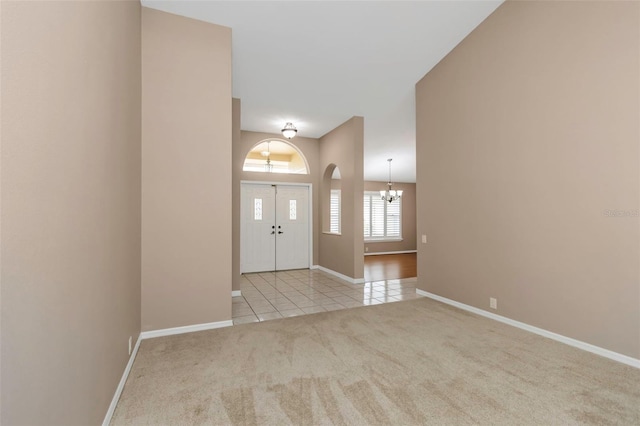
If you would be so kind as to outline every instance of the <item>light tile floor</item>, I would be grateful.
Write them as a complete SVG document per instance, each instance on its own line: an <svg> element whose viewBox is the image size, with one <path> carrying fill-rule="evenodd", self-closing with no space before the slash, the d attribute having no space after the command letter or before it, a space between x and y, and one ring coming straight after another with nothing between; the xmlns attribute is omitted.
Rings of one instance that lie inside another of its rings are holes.
<svg viewBox="0 0 640 426"><path fill-rule="evenodd" d="M416 278L384 280L358 284L353 284L318 270L295 270L291 271L270 272L246 274L242 275L241 290L242 296L233 297L232 314L234 325L300 315L406 300L422 297L416 294Z"/></svg>

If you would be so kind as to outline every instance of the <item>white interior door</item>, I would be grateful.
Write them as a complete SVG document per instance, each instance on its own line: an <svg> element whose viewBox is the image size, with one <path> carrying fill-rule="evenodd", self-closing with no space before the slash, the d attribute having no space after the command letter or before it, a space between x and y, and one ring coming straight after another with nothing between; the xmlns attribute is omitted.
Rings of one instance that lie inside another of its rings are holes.
<svg viewBox="0 0 640 426"><path fill-rule="evenodd" d="M309 218L309 187L278 185L276 197L276 270L300 269L309 267L309 231L310 227Z"/></svg>
<svg viewBox="0 0 640 426"><path fill-rule="evenodd" d="M310 233L309 188L305 186L259 184L241 184L241 273L308 268L310 256Z"/></svg>

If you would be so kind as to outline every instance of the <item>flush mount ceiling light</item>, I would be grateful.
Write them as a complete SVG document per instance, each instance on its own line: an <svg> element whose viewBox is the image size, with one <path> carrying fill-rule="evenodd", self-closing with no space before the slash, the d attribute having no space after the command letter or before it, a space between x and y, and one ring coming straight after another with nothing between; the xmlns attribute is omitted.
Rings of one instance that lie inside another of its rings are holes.
<svg viewBox="0 0 640 426"><path fill-rule="evenodd" d="M392 158L388 159L389 174L388 189L386 190L381 190L380 193L382 200L387 201L390 203L401 198L403 190L392 190L391 175L391 164Z"/></svg>
<svg viewBox="0 0 640 426"><path fill-rule="evenodd" d="M284 127L281 131L284 137L288 139L291 139L296 136L297 132L296 128L291 122L287 122Z"/></svg>

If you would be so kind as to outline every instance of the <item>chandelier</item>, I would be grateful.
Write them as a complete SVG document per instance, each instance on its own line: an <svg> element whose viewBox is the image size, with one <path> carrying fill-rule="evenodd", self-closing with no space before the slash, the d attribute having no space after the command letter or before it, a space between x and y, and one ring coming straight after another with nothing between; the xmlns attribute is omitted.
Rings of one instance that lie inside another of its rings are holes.
<svg viewBox="0 0 640 426"><path fill-rule="evenodd" d="M392 190L391 175L391 163L392 159L391 158L386 161L388 161L389 172L388 189L380 191L381 199L390 203L401 198L403 190Z"/></svg>
<svg viewBox="0 0 640 426"><path fill-rule="evenodd" d="M284 127L281 131L283 136L289 140L296 136L297 132L296 128L291 122L287 122Z"/></svg>
<svg viewBox="0 0 640 426"><path fill-rule="evenodd" d="M265 172L271 173L273 170L273 164L271 163L270 156L270 142L267 142L267 151L262 151L261 153L262 155L267 157L266 162L264 166L265 170Z"/></svg>

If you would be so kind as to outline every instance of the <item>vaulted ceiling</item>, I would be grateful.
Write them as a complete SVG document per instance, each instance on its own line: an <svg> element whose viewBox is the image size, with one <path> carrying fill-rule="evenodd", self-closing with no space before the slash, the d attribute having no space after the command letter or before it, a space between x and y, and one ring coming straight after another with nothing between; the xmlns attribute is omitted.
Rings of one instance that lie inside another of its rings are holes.
<svg viewBox="0 0 640 426"><path fill-rule="evenodd" d="M233 96L242 99L242 130L277 133L287 121L294 122L300 136L319 137L356 114L365 118L364 173L366 180L386 181L388 172L386 158L393 158L393 180L397 182L415 182L415 116L414 85L467 35L501 4L503 0L493 1L227 1L141 0L144 6L233 28Z"/></svg>

